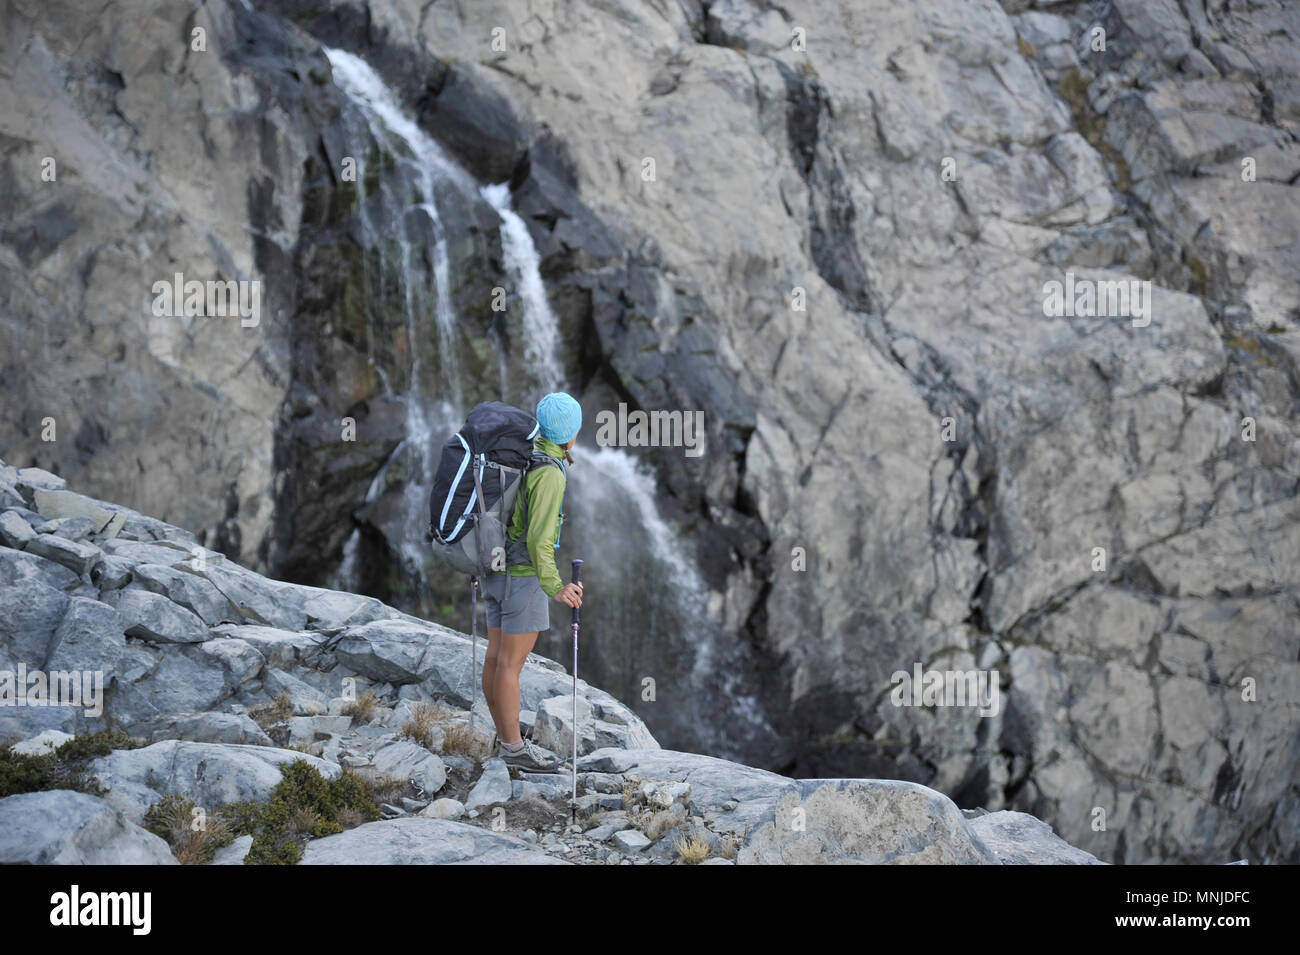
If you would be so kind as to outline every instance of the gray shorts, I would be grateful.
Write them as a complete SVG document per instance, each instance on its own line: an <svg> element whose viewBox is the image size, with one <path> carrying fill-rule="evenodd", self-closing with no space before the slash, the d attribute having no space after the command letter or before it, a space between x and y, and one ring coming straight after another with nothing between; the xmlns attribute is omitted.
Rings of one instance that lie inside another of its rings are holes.
<svg viewBox="0 0 1300 955"><path fill-rule="evenodd" d="M500 628L504 633L517 634L546 631L550 629L549 610L549 598L541 587L539 579L535 576L511 577L509 599L505 600L506 573L488 575L482 582L487 612L487 623L489 628Z"/></svg>

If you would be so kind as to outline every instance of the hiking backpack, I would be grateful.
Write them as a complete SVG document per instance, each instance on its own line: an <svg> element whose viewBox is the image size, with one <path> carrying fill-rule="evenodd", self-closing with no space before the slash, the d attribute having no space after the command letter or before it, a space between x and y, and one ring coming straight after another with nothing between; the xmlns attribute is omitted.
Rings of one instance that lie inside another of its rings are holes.
<svg viewBox="0 0 1300 955"><path fill-rule="evenodd" d="M555 465L565 469L556 459L532 449L540 427L534 415L500 402L479 403L468 415L463 427L443 445L430 499L430 542L434 554L456 570L475 576L504 572L509 565L531 562L527 550L527 496L523 494L524 534L516 541L509 540L507 532L525 475L534 467Z"/></svg>

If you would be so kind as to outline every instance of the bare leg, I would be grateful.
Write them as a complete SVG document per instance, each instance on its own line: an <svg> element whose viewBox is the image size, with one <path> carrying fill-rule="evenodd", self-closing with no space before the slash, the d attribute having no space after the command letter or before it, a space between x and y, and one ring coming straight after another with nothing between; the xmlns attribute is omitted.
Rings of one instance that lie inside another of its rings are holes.
<svg viewBox="0 0 1300 955"><path fill-rule="evenodd" d="M503 723L499 717L496 705L496 674L503 631L499 628L488 628L488 645L483 664L482 685L482 690L492 716L498 738L504 738L502 731Z"/></svg>
<svg viewBox="0 0 1300 955"><path fill-rule="evenodd" d="M520 693L519 676L527 656L533 650L539 631L520 634L502 633L494 662L493 714L498 727L498 734L503 743L519 744L522 740L519 730Z"/></svg>

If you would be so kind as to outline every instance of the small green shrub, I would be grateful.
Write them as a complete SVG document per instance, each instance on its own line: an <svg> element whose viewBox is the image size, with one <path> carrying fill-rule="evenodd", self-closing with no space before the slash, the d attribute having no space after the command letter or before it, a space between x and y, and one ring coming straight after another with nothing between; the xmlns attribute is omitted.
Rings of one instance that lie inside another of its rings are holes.
<svg viewBox="0 0 1300 955"><path fill-rule="evenodd" d="M4 746L0 751L0 798L23 793L35 792L58 788L53 783L53 771L56 763L53 755L29 756L13 753L11 746Z"/></svg>
<svg viewBox="0 0 1300 955"><path fill-rule="evenodd" d="M266 802L259 807L245 803L223 808L222 815L231 820L231 830L255 836L244 864L296 864L301 858L303 844L309 839L335 834L361 821L375 821L382 815L365 782L353 772L346 770L336 780L327 780L305 760L280 765L283 777Z"/></svg>
<svg viewBox="0 0 1300 955"><path fill-rule="evenodd" d="M85 775L86 764L93 758L106 755L114 750L135 748L140 745L119 730L78 736L59 747L53 753L37 756L29 756L13 752L11 745L0 746L0 798L24 793L66 789L102 796L107 791Z"/></svg>
<svg viewBox="0 0 1300 955"><path fill-rule="evenodd" d="M235 836L254 835L258 827L261 815L262 806L257 802L251 800L242 802L225 804L220 807L220 813Z"/></svg>
<svg viewBox="0 0 1300 955"><path fill-rule="evenodd" d="M56 757L63 762L107 756L114 750L126 750L138 748L142 745L120 730L116 730L78 736L59 747L55 753Z"/></svg>

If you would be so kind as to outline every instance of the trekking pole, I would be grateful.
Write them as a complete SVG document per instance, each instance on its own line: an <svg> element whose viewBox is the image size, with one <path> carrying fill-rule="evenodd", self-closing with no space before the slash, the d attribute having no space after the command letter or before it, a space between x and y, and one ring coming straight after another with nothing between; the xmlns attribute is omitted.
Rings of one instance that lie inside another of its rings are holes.
<svg viewBox="0 0 1300 955"><path fill-rule="evenodd" d="M472 638L472 647L471 666L472 690L470 701L469 729L472 739L474 732L474 707L478 694L478 684L476 650L477 640L477 598L479 582L477 576L471 576L471 606L472 620L471 624Z"/></svg>
<svg viewBox="0 0 1300 955"><path fill-rule="evenodd" d="M576 790L577 732L577 686L579 615L579 609L575 606L572 610L571 622L573 637L573 699L572 722L573 726L572 745L572 793L570 802L571 826L576 826L577 795ZM572 583L578 583L583 562L581 559L572 559Z"/></svg>

